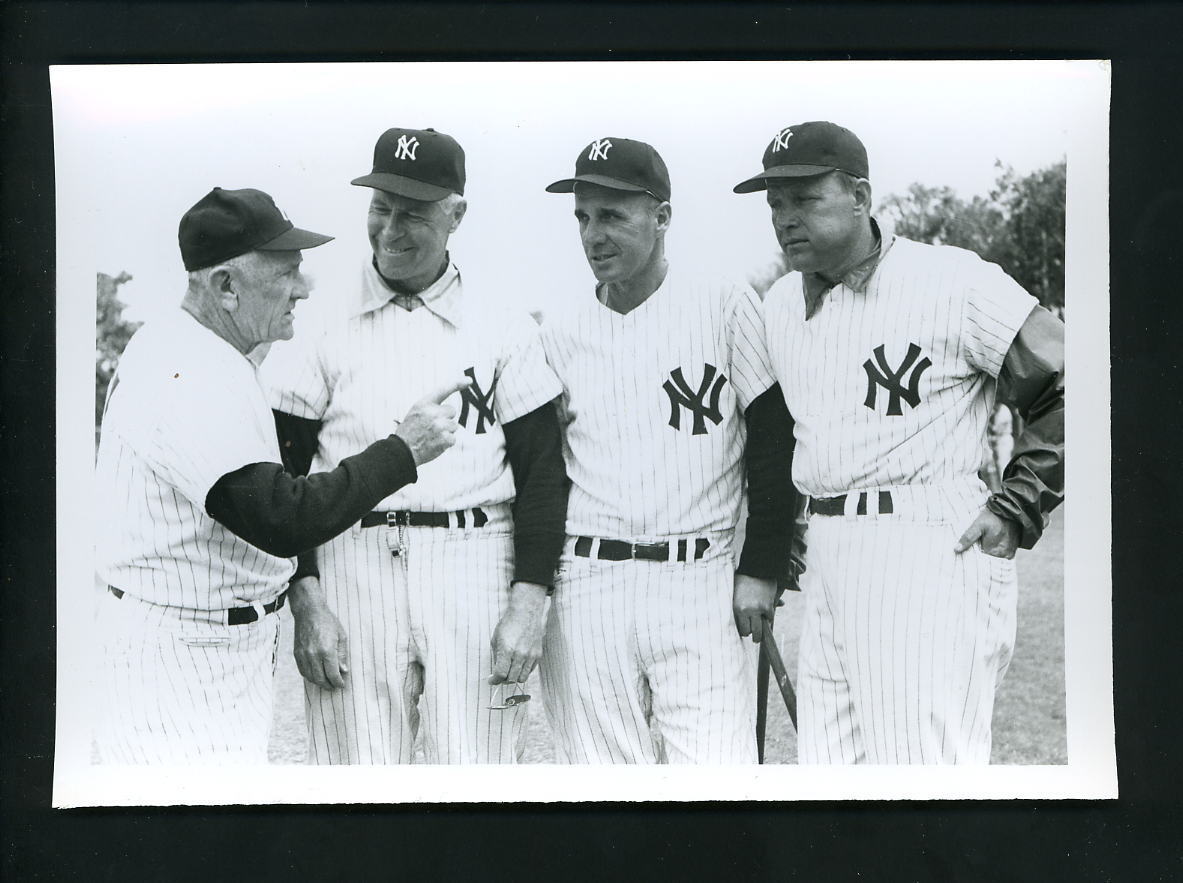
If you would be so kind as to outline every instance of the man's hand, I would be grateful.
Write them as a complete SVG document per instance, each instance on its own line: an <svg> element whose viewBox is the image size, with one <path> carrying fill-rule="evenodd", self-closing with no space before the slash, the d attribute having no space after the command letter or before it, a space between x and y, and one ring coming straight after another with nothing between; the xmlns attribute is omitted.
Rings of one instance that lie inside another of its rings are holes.
<svg viewBox="0 0 1183 883"><path fill-rule="evenodd" d="M429 462L453 445L458 425L455 420L456 412L452 406L442 404L446 398L470 385L472 381L466 377L461 380L448 383L423 397L412 406L394 433L407 444L417 467Z"/></svg>
<svg viewBox="0 0 1183 883"><path fill-rule="evenodd" d="M733 613L736 626L741 639L750 635L756 644L762 640L762 619L772 620L776 602L777 589L775 580L758 578L737 573L734 580Z"/></svg>
<svg viewBox="0 0 1183 883"><path fill-rule="evenodd" d="M324 600L317 577L306 577L293 583L289 591L290 604L295 624L294 655L299 672L307 680L325 689L341 689L348 673L348 643L345 631Z"/></svg>
<svg viewBox="0 0 1183 883"><path fill-rule="evenodd" d="M521 683L526 681L541 657L543 633L545 624L543 614L546 608L546 586L524 582L517 582L511 587L509 606L494 631L491 642L493 654L493 671L488 683L495 685L508 682Z"/></svg>
<svg viewBox="0 0 1183 883"><path fill-rule="evenodd" d="M958 540L955 546L955 552L959 554L970 548L974 543L979 541L983 552L993 557L1010 559L1014 557L1020 538L1020 529L1019 525L984 508L975 520Z"/></svg>

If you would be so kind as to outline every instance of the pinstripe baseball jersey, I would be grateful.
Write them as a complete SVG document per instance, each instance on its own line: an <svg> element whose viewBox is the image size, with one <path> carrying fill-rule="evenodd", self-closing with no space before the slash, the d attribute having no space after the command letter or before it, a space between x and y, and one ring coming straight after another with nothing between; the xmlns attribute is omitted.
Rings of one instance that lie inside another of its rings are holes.
<svg viewBox="0 0 1183 883"><path fill-rule="evenodd" d="M304 345L296 340L292 371L281 372L290 359L270 361L264 369L273 408L300 417L322 421L313 472L335 468L343 458L390 434L413 404L438 385L468 375L474 384L446 401L455 407L461 428L455 445L435 460L418 468L418 480L385 499L376 508L383 510L448 511L511 501L516 491L506 458L502 425L524 415L557 397L560 383L545 362L536 324L527 314L508 311L497 303L466 296L459 271L450 263L442 277L418 295L424 305L408 312L391 301L392 294L370 262L362 273L362 297L357 313Z"/></svg>
<svg viewBox="0 0 1183 883"><path fill-rule="evenodd" d="M743 477L742 456L746 432L741 411L774 383L763 340L761 305L755 293L743 285L679 275L672 267L660 287L639 306L623 316L591 297L572 309L548 319L541 330L546 357L564 385L559 407L564 431L564 454L572 484L568 507L567 534L637 539L732 530L738 519Z"/></svg>
<svg viewBox="0 0 1183 883"><path fill-rule="evenodd" d="M97 512L97 570L104 581L152 604L200 610L217 610L239 606L244 602L273 600L284 588L295 567L293 560L275 557L242 540L206 514L204 501L211 487L225 474L258 462L281 462L272 415L254 363L187 313L181 310L144 326L129 340L108 393L96 466Z"/></svg>
<svg viewBox="0 0 1183 883"><path fill-rule="evenodd" d="M818 311L806 320L802 273L790 272L770 289L763 305L768 340L781 342L770 349L773 366L797 427L792 477L799 488L813 496L834 496L854 490L952 482L976 476L998 376L1012 340L1038 302L997 266L964 249L947 246L932 246L897 237L884 243L882 260L861 293L841 283L826 293Z"/></svg>

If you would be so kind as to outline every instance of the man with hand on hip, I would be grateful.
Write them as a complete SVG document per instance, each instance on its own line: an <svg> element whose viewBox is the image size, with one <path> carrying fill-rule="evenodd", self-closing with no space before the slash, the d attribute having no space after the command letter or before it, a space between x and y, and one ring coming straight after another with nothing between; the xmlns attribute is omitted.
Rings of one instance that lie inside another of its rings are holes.
<svg viewBox="0 0 1183 883"><path fill-rule="evenodd" d="M739 193L765 191L775 233L793 269L772 286L763 303L769 355L795 423L794 483L811 497L804 619L798 671L799 760L804 763L988 763L994 695L1012 656L1016 623L1015 549L1032 547L1063 496L1064 326L997 266L961 248L928 245L888 234L872 216L867 151L855 134L828 121L785 126L764 149L763 171L733 188ZM977 476L987 425L996 394L1016 404L1027 420L998 493L990 494Z"/></svg>

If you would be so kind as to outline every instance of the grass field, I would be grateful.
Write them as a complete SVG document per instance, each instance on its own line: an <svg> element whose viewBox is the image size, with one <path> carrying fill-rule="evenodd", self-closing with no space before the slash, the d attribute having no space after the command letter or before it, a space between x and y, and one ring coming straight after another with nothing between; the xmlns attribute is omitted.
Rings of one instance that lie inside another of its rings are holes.
<svg viewBox="0 0 1183 883"><path fill-rule="evenodd" d="M1013 661L995 703L992 762L1003 764L1063 764L1067 762L1064 685L1063 580L1063 514L1057 513L1035 551L1018 553L1019 582L1018 635ZM304 760L305 745L302 683L291 654L291 621L286 619L278 673L274 728L269 754L273 763L300 763ZM765 761L769 763L793 763L796 758L796 736L774 685L771 698ZM785 607L777 615L776 636L791 677L795 681L796 656L802 606L800 595L789 593ZM549 728L541 702L531 702L526 762L547 763L554 760ZM541 696L536 672L526 689L533 697Z"/></svg>

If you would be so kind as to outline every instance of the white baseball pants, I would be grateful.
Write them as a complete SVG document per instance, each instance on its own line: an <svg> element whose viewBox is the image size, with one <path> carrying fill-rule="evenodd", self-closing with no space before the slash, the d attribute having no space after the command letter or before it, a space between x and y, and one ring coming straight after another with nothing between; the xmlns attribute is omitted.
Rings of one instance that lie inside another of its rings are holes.
<svg viewBox="0 0 1183 883"><path fill-rule="evenodd" d="M541 666L543 692L554 730L558 760L570 763L677 763L724 764L756 762L754 711L755 678L751 655L737 634L732 615L734 564L730 554L688 563L628 560L615 562L573 556L569 539L550 617Z"/></svg>
<svg viewBox="0 0 1183 883"><path fill-rule="evenodd" d="M319 563L326 600L348 633L348 672L344 689L330 691L304 681L311 764L388 764L412 762L416 735L423 724L423 759L429 763L515 763L521 758L529 703L493 711L494 689L486 682L492 671L491 636L508 603L514 552L505 517L479 528L404 527L401 556L392 557L388 540L394 527L353 528L320 549Z"/></svg>
<svg viewBox="0 0 1183 883"><path fill-rule="evenodd" d="M120 600L106 592L100 602L99 622L106 638L104 707L96 737L103 762L134 764L266 764L273 709L273 682L279 637L279 616L271 613L245 625L225 625L206 612L153 605L125 594Z"/></svg>
<svg viewBox="0 0 1183 883"><path fill-rule="evenodd" d="M799 763L933 764L937 763L988 764L994 696L1010 662L1015 640L1017 589L1014 562L987 556L977 545L958 555L952 550L959 536L978 514L981 497L967 507L939 492L893 490L896 511L889 515L811 515L809 522L807 568L802 585L806 602L798 667Z"/></svg>

